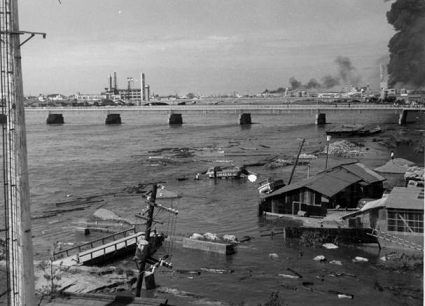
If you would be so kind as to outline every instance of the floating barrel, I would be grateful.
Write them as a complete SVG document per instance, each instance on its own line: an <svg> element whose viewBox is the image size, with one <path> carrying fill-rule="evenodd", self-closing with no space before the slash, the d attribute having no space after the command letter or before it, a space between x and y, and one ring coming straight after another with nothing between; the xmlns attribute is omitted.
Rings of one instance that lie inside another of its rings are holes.
<svg viewBox="0 0 425 306"><path fill-rule="evenodd" d="M109 125L110 124L121 124L121 119L120 114L108 114L106 120L105 119L105 124Z"/></svg>
<svg viewBox="0 0 425 306"><path fill-rule="evenodd" d="M169 119L169 124L172 125L179 125L183 124L182 115L183 114L176 114L172 113L174 114L170 114Z"/></svg>
<svg viewBox="0 0 425 306"><path fill-rule="evenodd" d="M62 114L49 114L47 119L46 122L48 124L64 124L64 119Z"/></svg>
<svg viewBox="0 0 425 306"><path fill-rule="evenodd" d="M245 125L252 124L251 118L251 114L249 113L242 113L241 115L240 113L239 120L239 124L241 125Z"/></svg>

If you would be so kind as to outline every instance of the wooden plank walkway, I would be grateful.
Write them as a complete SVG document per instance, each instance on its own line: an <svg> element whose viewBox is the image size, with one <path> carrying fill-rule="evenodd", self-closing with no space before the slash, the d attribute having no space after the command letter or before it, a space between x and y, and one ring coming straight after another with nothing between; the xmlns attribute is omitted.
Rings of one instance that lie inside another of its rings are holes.
<svg viewBox="0 0 425 306"><path fill-rule="evenodd" d="M137 245L137 241L140 237L144 237L144 232L135 232L134 228L122 232L107 236L103 238L80 245L69 249L63 250L54 254L55 263L59 264L61 261L63 266L84 265L88 265L95 264L104 260L112 258L113 256L122 255L135 249ZM121 238L116 238L120 236L124 236ZM96 247L95 244L101 244ZM111 240L113 241L106 242L106 241ZM129 233L133 233L130 236Z"/></svg>

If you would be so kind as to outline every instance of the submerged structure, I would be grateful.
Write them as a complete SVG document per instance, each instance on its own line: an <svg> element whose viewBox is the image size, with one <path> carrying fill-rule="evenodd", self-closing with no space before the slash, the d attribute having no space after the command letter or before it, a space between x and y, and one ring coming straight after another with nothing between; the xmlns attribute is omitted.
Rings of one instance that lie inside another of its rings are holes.
<svg viewBox="0 0 425 306"><path fill-rule="evenodd" d="M360 163L352 163L337 166L310 178L295 183L289 184L273 192L260 194L259 214L286 215L321 216L327 216L328 210L341 208L345 209L356 208L359 200L363 198L370 198L377 199L381 197L384 190L383 183L386 179Z"/></svg>
<svg viewBox="0 0 425 306"><path fill-rule="evenodd" d="M372 235L377 237L381 245L385 247L408 248L416 250L423 251L424 241L424 189L413 186L407 187L394 187L389 194L382 198L368 203L358 211L350 213L342 217L343 220L347 220L351 227L368 227L372 228Z"/></svg>

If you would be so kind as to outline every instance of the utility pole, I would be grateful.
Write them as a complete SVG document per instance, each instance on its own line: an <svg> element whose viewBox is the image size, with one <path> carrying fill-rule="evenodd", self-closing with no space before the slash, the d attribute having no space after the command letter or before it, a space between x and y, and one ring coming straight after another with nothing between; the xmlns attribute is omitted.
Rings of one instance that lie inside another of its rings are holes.
<svg viewBox="0 0 425 306"><path fill-rule="evenodd" d="M326 156L325 171L327 171L328 165L329 148L330 140L331 140L331 136L329 135L327 135L327 145Z"/></svg>
<svg viewBox="0 0 425 306"><path fill-rule="evenodd" d="M303 138L301 143L299 149L296 159L296 160L292 169L290 177L288 182L288 186L290 184L294 175L295 169L297 165L299 158L299 156L300 154L305 141L305 139Z"/></svg>
<svg viewBox="0 0 425 306"><path fill-rule="evenodd" d="M28 306L35 305L34 270L29 186L27 156L24 100L23 91L21 60L21 46L37 34L47 35L43 33L19 31L18 8L18 0L0 0L0 90L2 102L2 114L6 116L7 121L3 126L3 167L5 206L6 236L6 264L8 305L15 306ZM19 35L30 34L31 36L21 43Z"/></svg>
<svg viewBox="0 0 425 306"><path fill-rule="evenodd" d="M155 253L157 248L161 245L163 240L163 236L159 237L155 235L151 238L151 229L154 222L153 218L154 212L155 207L177 215L178 211L174 209L165 207L161 205L156 203L156 199L159 183L152 183L152 189L150 195L148 199L148 204L147 217L141 217L147 221L144 236L144 240L140 240L138 245L136 251L135 259L138 266L139 271L136 286L136 291L135 296L140 298L142 286L144 275L145 277L146 264L153 264L156 266L164 266L171 269L172 265L164 260L169 256L167 255L163 258L159 260L151 257Z"/></svg>
<svg viewBox="0 0 425 306"><path fill-rule="evenodd" d="M150 239L151 228L153 223L153 216L156 198L158 186L155 182L152 186L152 189L150 197L148 201L149 204L147 220L144 239L149 243ZM136 286L136 291L135 296L140 297L143 280L147 257L148 257L150 250L150 246L148 243L145 247L147 248L144 255L141 260L138 267L139 271Z"/></svg>

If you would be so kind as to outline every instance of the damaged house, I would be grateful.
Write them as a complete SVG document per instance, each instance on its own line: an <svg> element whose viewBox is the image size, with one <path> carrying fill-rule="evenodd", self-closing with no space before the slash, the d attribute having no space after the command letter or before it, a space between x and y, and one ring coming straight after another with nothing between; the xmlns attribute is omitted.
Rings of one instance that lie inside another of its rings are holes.
<svg viewBox="0 0 425 306"><path fill-rule="evenodd" d="M373 229L372 235L378 238L382 246L387 247L406 247L418 250L423 251L424 237L424 188L412 187L394 187L389 194L382 198L368 203L358 211L350 213L341 218L349 221L356 220L356 222L348 222L356 227L369 227Z"/></svg>
<svg viewBox="0 0 425 306"><path fill-rule="evenodd" d="M356 208L359 200L363 198L372 198L376 199L381 198L384 190L383 186L384 178L361 163L351 163L337 166L315 176L286 186L267 194L261 194L261 200L259 204L259 214L283 215L287 214L291 215L312 216L326 216L328 210L341 208L343 209Z"/></svg>

